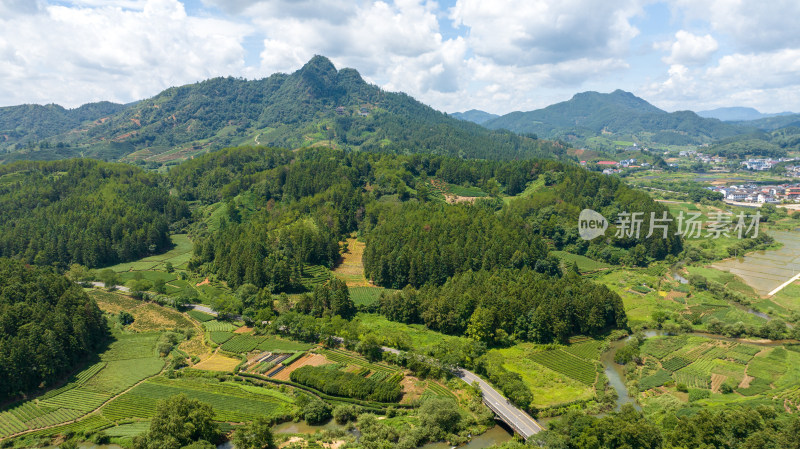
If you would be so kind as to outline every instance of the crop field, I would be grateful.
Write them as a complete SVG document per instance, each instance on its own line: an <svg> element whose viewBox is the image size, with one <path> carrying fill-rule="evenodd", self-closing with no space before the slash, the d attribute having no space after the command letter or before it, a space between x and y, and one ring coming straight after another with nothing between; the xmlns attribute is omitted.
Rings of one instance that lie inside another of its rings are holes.
<svg viewBox="0 0 800 449"><path fill-rule="evenodd" d="M663 385L672 379L670 372L664 370L660 370L655 373L646 377L642 378L639 383L640 390L646 390L658 387Z"/></svg>
<svg viewBox="0 0 800 449"><path fill-rule="evenodd" d="M231 332L237 329L238 327L231 323L224 321L219 321L215 319L215 320L206 321L201 324L207 331L212 332Z"/></svg>
<svg viewBox="0 0 800 449"><path fill-rule="evenodd" d="M661 359L665 357L669 354L683 347L686 343L686 337L682 336L678 337L671 337L651 338L646 340L642 348L643 353L651 355L656 358Z"/></svg>
<svg viewBox="0 0 800 449"><path fill-rule="evenodd" d="M210 357L193 366L195 369L211 371L230 372L242 361L240 359L229 357L219 353L215 353Z"/></svg>
<svg viewBox="0 0 800 449"><path fill-rule="evenodd" d="M597 366L596 364L575 356L560 349L554 350L547 350L535 353L530 357L533 361L559 373L563 374L588 386L593 386L597 377Z"/></svg>
<svg viewBox="0 0 800 449"><path fill-rule="evenodd" d="M399 372L398 368L382 363L372 363L362 357L342 350L334 349L319 349L317 351L328 359L335 362L348 365L367 368L375 372L382 372L390 374L394 374Z"/></svg>
<svg viewBox="0 0 800 449"><path fill-rule="evenodd" d="M424 397L429 395L434 396L443 397L453 399L457 399L454 393L449 390L441 385L433 381L428 381L426 388L422 396Z"/></svg>
<svg viewBox="0 0 800 449"><path fill-rule="evenodd" d="M744 397L767 399L790 399L791 391L796 385L800 354L792 352L783 347L767 347L739 342L714 340L698 336L656 337L648 339L643 345L642 353L645 357L645 366L654 366L662 368L656 373L646 369L649 376L640 374L639 385L641 391L667 382L667 373L677 384L684 384L692 389L699 389L691 396L696 400L702 400L705 405L720 403L725 404ZM723 393L725 385L736 392L732 395ZM683 347L672 350L677 341L683 342ZM662 358L654 357L654 353L661 354Z"/></svg>
<svg viewBox="0 0 800 449"><path fill-rule="evenodd" d="M113 425L110 421L99 415L95 414L75 422L58 426L41 429L27 434L34 437L41 436L62 435L81 431L86 432L90 432L104 429Z"/></svg>
<svg viewBox="0 0 800 449"><path fill-rule="evenodd" d="M159 334L123 334L116 336L117 340L111 343L106 351L100 355L101 361L90 366L68 379L68 383L62 387L45 393L34 400L14 405L0 413L0 438L19 432L53 426L76 419L96 409L116 395L138 382L159 372L163 367L164 362L155 355L155 345Z"/></svg>
<svg viewBox="0 0 800 449"><path fill-rule="evenodd" d="M587 360L597 360L600 356L600 349L603 344L603 342L599 340L590 340L572 344L563 348L563 350L571 354Z"/></svg>
<svg viewBox="0 0 800 449"><path fill-rule="evenodd" d="M264 339L264 337L257 337L245 334L235 334L232 338L224 343L220 348L224 351L236 353L245 353L254 350Z"/></svg>
<svg viewBox="0 0 800 449"><path fill-rule="evenodd" d="M211 382L200 379L170 379L159 377L143 383L105 406L102 412L104 417L115 422L132 418L151 418L155 413L157 401L178 394L185 394L189 397L208 403L214 408L216 420L228 422L246 422L260 417L273 418L287 416L291 411L291 405L293 401L290 397L275 390L252 386L245 387L236 383L221 383L215 380Z"/></svg>
<svg viewBox="0 0 800 449"><path fill-rule="evenodd" d="M331 276L331 272L325 267L321 265L312 265L304 267L301 279L301 282L306 289L311 290L316 286L325 283Z"/></svg>
<svg viewBox="0 0 800 449"><path fill-rule="evenodd" d="M119 426L113 427L105 431L106 434L111 437L133 437L145 433L149 429L150 423L149 421L134 422L136 423L124 424Z"/></svg>
<svg viewBox="0 0 800 449"><path fill-rule="evenodd" d="M214 343L220 345L231 339L235 335L231 332L217 331L213 331L209 333L210 340Z"/></svg>
<svg viewBox="0 0 800 449"><path fill-rule="evenodd" d="M257 350L275 352L285 351L289 352L296 351L307 351L316 345L311 344L282 339L274 337L267 337L257 345Z"/></svg>
<svg viewBox="0 0 800 449"><path fill-rule="evenodd" d="M550 254L552 254L564 262L567 266L571 266L573 262L577 264L579 270L583 273L592 272L600 270L613 268L612 266L603 262L597 261L581 255L574 254L564 251L551 251Z"/></svg>
<svg viewBox="0 0 800 449"><path fill-rule="evenodd" d="M349 290L351 298L357 307L361 305L368 306L378 301L380 296L385 291L390 292L393 290L388 290L381 287L350 287Z"/></svg>

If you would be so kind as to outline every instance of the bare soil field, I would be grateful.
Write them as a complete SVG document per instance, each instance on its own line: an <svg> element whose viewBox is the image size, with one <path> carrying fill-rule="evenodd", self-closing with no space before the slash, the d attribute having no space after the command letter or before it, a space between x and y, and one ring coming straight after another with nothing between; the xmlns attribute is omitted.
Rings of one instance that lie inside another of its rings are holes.
<svg viewBox="0 0 800 449"><path fill-rule="evenodd" d="M320 354L313 354L309 353L299 359L273 377L277 380L288 381L291 372L303 366L309 365L310 366L319 366L331 363L327 358Z"/></svg>

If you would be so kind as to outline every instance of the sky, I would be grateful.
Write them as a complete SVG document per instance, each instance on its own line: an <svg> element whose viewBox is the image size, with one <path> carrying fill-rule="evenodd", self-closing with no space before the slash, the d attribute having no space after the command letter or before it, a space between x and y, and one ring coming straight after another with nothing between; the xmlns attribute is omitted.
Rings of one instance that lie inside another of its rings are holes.
<svg viewBox="0 0 800 449"><path fill-rule="evenodd" d="M753 107L763 112L800 111L800 33L797 29L800 0L446 0L438 1L410 0L0 0L0 106L55 103L69 108L100 100L125 103L151 97L165 89L222 75L258 80L277 72L292 73L317 54L330 58L337 68L354 67L368 81L390 91L402 91L439 110L449 112L478 109L498 114L537 109L570 98L577 92L627 90L667 111L735 106Z"/></svg>

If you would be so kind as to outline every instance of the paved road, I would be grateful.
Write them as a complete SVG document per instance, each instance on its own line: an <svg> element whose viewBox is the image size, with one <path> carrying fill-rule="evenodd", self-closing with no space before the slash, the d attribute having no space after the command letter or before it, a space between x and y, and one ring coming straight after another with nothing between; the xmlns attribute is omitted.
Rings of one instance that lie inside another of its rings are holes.
<svg viewBox="0 0 800 449"><path fill-rule="evenodd" d="M490 385L472 372L462 369L458 369L456 375L471 385L477 381L483 393L484 402L504 421L516 430L526 441L530 436L544 430L531 416L516 407Z"/></svg>
<svg viewBox="0 0 800 449"><path fill-rule="evenodd" d="M115 289L126 292L129 292L130 290L127 286L117 285L116 284ZM92 285L96 287L105 288L105 284L101 282L91 282Z"/></svg>
<svg viewBox="0 0 800 449"><path fill-rule="evenodd" d="M218 312L215 311L209 307L204 305L198 304L187 304L186 307L190 309L197 310L214 316L218 316Z"/></svg>
<svg viewBox="0 0 800 449"><path fill-rule="evenodd" d="M530 436L543 430L543 428L531 417L526 413L513 405L501 394L490 385L475 374L462 368L457 368L456 375L470 385L477 381L481 389L484 401L498 416L502 420L517 431L526 441ZM398 354L401 352L394 348L386 347L382 347L383 351Z"/></svg>

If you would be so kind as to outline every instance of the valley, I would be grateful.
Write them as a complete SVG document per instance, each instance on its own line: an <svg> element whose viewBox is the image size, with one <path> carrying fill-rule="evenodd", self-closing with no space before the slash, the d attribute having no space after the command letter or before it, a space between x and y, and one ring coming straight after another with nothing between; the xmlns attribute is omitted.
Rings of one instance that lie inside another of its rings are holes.
<svg viewBox="0 0 800 449"><path fill-rule="evenodd" d="M791 439L800 421L800 316L797 256L800 217L793 191L798 132L788 114L730 123L685 111L669 113L627 92L587 92L541 110L496 116L476 111L446 115L404 94L388 92L366 82L359 73L317 55L297 71L256 80L218 78L172 88L132 104L94 103L71 110L52 105L0 108L0 242L0 377L0 446L71 448L91 444L133 449L234 447L287 449L499 447L583 447L581 441L632 442L627 447L699 447L720 436L720 447L755 447L766 432L774 441ZM587 209L602 217L601 235L586 237L579 226ZM752 202L726 201L728 192L747 191ZM748 226L737 236L736 217ZM630 218L641 217L635 234ZM688 229L686 216L700 223Z"/></svg>

